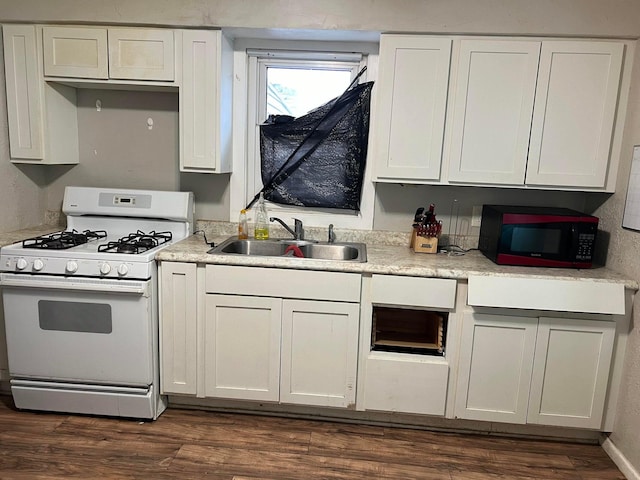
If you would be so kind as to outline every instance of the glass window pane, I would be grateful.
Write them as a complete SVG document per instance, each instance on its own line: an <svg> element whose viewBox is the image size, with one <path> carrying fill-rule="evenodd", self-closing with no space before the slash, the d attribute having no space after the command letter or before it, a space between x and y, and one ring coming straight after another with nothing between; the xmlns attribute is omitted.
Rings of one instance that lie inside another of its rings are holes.
<svg viewBox="0 0 640 480"><path fill-rule="evenodd" d="M328 101L340 95L349 85L351 81L351 70L336 70L274 67L270 66L267 70L267 115L288 115L299 117L324 104Z"/></svg>

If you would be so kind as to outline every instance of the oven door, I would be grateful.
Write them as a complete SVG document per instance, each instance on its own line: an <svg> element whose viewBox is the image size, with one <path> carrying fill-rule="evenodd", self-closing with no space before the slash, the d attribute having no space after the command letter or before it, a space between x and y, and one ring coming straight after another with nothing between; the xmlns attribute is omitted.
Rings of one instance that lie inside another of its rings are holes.
<svg viewBox="0 0 640 480"><path fill-rule="evenodd" d="M153 334L155 310L151 302L151 281L108 280L10 274L1 274L1 278L10 375L14 378L23 378L112 385L147 386L153 382Z"/></svg>

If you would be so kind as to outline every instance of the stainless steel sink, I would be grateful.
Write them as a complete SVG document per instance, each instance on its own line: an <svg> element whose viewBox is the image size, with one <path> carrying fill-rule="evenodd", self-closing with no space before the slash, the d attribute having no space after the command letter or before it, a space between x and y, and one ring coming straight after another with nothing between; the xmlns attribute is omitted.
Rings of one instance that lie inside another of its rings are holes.
<svg viewBox="0 0 640 480"><path fill-rule="evenodd" d="M272 257L285 256L299 259L303 261L305 259L358 262L366 262L366 245L362 243L334 243L290 240L284 239L257 240L253 239L240 240L236 237L231 237L212 249L207 253L252 256L268 256ZM304 257L293 256L293 249L287 250L291 245L297 246Z"/></svg>

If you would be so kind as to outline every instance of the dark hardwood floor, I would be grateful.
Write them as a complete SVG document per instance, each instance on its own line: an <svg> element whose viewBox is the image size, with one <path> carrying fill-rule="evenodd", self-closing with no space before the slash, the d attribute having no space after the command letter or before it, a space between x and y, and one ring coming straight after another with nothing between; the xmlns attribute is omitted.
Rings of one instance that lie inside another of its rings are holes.
<svg viewBox="0 0 640 480"><path fill-rule="evenodd" d="M14 409L10 397L2 396L0 400L0 479L98 478L103 479L196 479L203 478L233 480L383 479L483 480L488 479L547 479L596 480L625 479L600 446L450 433L247 415L175 409L169 409L155 422L45 413L20 412Z"/></svg>

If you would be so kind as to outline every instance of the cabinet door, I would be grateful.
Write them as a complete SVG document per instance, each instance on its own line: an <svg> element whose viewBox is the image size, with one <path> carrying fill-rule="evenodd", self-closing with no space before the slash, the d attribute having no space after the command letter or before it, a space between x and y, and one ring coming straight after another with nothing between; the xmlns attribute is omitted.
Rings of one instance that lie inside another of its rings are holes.
<svg viewBox="0 0 640 480"><path fill-rule="evenodd" d="M351 408L355 408L355 399L359 321L359 305L346 303L292 300L284 300L283 305L282 344L282 362L280 400L285 403Z"/></svg>
<svg viewBox="0 0 640 480"><path fill-rule="evenodd" d="M214 397L253 400L278 401L279 394L280 349L282 300L273 298L207 294L205 302L205 394L209 397Z"/></svg>
<svg viewBox="0 0 640 480"><path fill-rule="evenodd" d="M225 173L230 171L231 163L232 91L232 49L228 41L220 31L183 30L182 35L182 80L179 93L180 99L180 130L181 144L180 167L181 171L204 173Z"/></svg>
<svg viewBox="0 0 640 480"><path fill-rule="evenodd" d="M527 422L549 425L600 429L602 421L616 326L615 322L567 319L559 318L541 318L539 324L531 389L531 397Z"/></svg>
<svg viewBox="0 0 640 480"><path fill-rule="evenodd" d="M161 266L160 287L160 353L161 379L161 393L197 394L197 297L196 264L188 264L168 262L163 262Z"/></svg>
<svg viewBox="0 0 640 480"><path fill-rule="evenodd" d="M608 42L543 41L535 101L526 179L526 184L580 187L601 187L605 185L620 78L624 44Z"/></svg>
<svg viewBox="0 0 640 480"><path fill-rule="evenodd" d="M8 119L10 150L11 158L39 160L43 159L44 151L43 128L42 122L43 116L43 101L40 88L40 76L36 43L36 34L35 27L31 25L3 25L3 37Z"/></svg>
<svg viewBox="0 0 640 480"><path fill-rule="evenodd" d="M496 315L474 314L464 314L460 353L460 360L456 398L455 415L460 418L525 424L527 419L527 410L538 319L522 317Z"/></svg>
<svg viewBox="0 0 640 480"><path fill-rule="evenodd" d="M462 40L460 46L460 56L451 123L452 133L448 180L456 182L491 184L524 184L529 139L540 47L540 42L530 41L508 41Z"/></svg>
<svg viewBox="0 0 640 480"><path fill-rule="evenodd" d="M381 179L404 179L412 181L439 180L441 162L450 64L451 40L407 35L381 35L379 77L377 84L375 120L376 178Z"/></svg>
<svg viewBox="0 0 640 480"><path fill-rule="evenodd" d="M109 77L115 79L142 80L173 81L175 76L174 53L174 38L172 29L141 29L128 28L124 29L108 29L109 66Z"/></svg>
<svg viewBox="0 0 640 480"><path fill-rule="evenodd" d="M104 79L108 79L107 38L107 30L99 28L67 27L43 27L44 71L45 76Z"/></svg>

